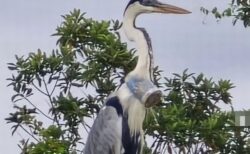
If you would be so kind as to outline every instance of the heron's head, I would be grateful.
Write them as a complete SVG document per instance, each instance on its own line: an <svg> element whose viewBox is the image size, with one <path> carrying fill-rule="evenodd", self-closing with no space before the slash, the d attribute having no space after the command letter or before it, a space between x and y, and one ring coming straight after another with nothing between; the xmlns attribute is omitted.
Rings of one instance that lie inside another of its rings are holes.
<svg viewBox="0 0 250 154"><path fill-rule="evenodd" d="M128 12L126 11L131 11L137 15L141 14L142 13L157 13L174 14L187 14L192 12L186 10L179 7L178 7L171 5L162 3L156 0L130 0L126 8L124 13Z"/></svg>

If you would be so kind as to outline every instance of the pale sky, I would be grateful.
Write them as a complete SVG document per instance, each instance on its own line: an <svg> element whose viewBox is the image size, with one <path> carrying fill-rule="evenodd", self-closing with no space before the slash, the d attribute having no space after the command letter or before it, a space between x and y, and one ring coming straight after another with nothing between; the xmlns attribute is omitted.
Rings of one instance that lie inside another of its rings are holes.
<svg viewBox="0 0 250 154"><path fill-rule="evenodd" d="M250 109L250 83L249 79L250 71L250 28L245 29L240 22L237 26L232 26L232 19L224 19L218 23L213 17L206 16L200 12L200 7L203 6L209 8L216 6L220 8L225 8L231 0L193 0L187 1L185 0L171 1L161 0L163 2L167 2L184 8L192 12L192 14L186 15L160 15L156 14L148 15L141 15L137 21L137 25L146 28L151 37L155 56L155 62L164 72L164 76L171 77L171 73L179 73L188 68L190 72L198 74L202 72L208 77L213 77L214 80L225 79L231 80L237 87L230 91L233 96L234 107L237 109ZM2 73L0 87L1 99L2 99L0 111L0 153L13 154L18 153L18 149L17 144L20 139L20 135L11 136L10 125L6 125L6 123L3 119L8 116L9 112L13 111L12 104L10 99L13 93L11 88L5 88L8 83L5 79L11 76L10 72L7 68L6 62L14 62L14 55L26 55L30 52L34 52L39 48L49 53L52 49L56 48L56 38L51 36L55 31L56 26L60 24L62 20L61 15L68 13L71 9L78 8L83 12L87 12L87 17L91 17L95 19L102 20L117 19L122 20L122 13L129 0L73 0L69 1L63 0L45 0L41 1L27 0L1 0L0 11L0 51L2 59L0 62ZM134 43L130 43L130 47L134 47ZM123 41L127 41L124 37Z"/></svg>

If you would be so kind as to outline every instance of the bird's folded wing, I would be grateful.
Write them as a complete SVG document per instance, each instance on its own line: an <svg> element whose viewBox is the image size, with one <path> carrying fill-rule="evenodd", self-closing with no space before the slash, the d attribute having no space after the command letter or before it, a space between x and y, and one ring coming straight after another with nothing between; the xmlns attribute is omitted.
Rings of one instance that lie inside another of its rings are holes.
<svg viewBox="0 0 250 154"><path fill-rule="evenodd" d="M95 120L88 137L88 140L85 147L85 154L115 154L121 149L120 144L121 146L120 140L121 142L121 132L122 118L118 116L117 112L115 108L111 106L107 106L101 110Z"/></svg>

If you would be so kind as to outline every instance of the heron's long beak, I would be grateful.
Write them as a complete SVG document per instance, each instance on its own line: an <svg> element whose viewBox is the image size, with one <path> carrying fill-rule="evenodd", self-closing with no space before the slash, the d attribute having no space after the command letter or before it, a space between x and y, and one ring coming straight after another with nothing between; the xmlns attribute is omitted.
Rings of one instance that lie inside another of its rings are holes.
<svg viewBox="0 0 250 154"><path fill-rule="evenodd" d="M191 13L191 12L182 8L167 4L157 3L158 4L153 4L152 8L153 7L154 8L153 12L164 13L180 14L187 14Z"/></svg>

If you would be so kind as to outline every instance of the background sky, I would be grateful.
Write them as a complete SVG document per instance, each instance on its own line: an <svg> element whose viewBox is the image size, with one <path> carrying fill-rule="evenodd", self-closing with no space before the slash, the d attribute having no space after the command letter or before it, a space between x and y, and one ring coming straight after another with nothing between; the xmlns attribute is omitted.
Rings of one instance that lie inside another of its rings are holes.
<svg viewBox="0 0 250 154"><path fill-rule="evenodd" d="M212 8L216 6L221 9L226 8L231 0L180 0L176 1L172 0L162 0L160 1L179 6L191 11L193 14L185 15L163 15L153 14L140 16L137 21L137 25L146 28L151 37L155 56L155 63L163 70L165 76L170 77L172 73L179 73L188 68L190 73L199 73L203 72L207 77L211 77L215 80L224 79L230 79L237 87L230 91L233 96L234 107L238 110L250 108L250 83L249 79L250 71L250 28L244 28L240 22L236 26L232 26L232 19L230 18L218 22L212 17L206 16L200 12L200 7ZM78 7L83 12L87 12L87 16L99 20L122 19L123 11L129 0L73 0L69 1L63 0L45 0L41 1L27 0L1 0L0 9L0 53L2 58L0 62L1 72L0 81L1 108L0 106L0 153L13 154L18 153L17 143L23 134L18 133L13 137L11 134L10 125L6 125L4 119L9 113L13 111L10 99L13 93L11 87L5 88L8 83L5 79L11 76L10 72L7 68L6 62L14 62L14 55L27 55L31 52L35 52L38 48L49 53L53 49L55 48L56 38L51 36L55 31L56 27L60 24L62 20L61 16ZM134 43L130 43L130 47L134 47ZM125 37L123 41L127 41Z"/></svg>

